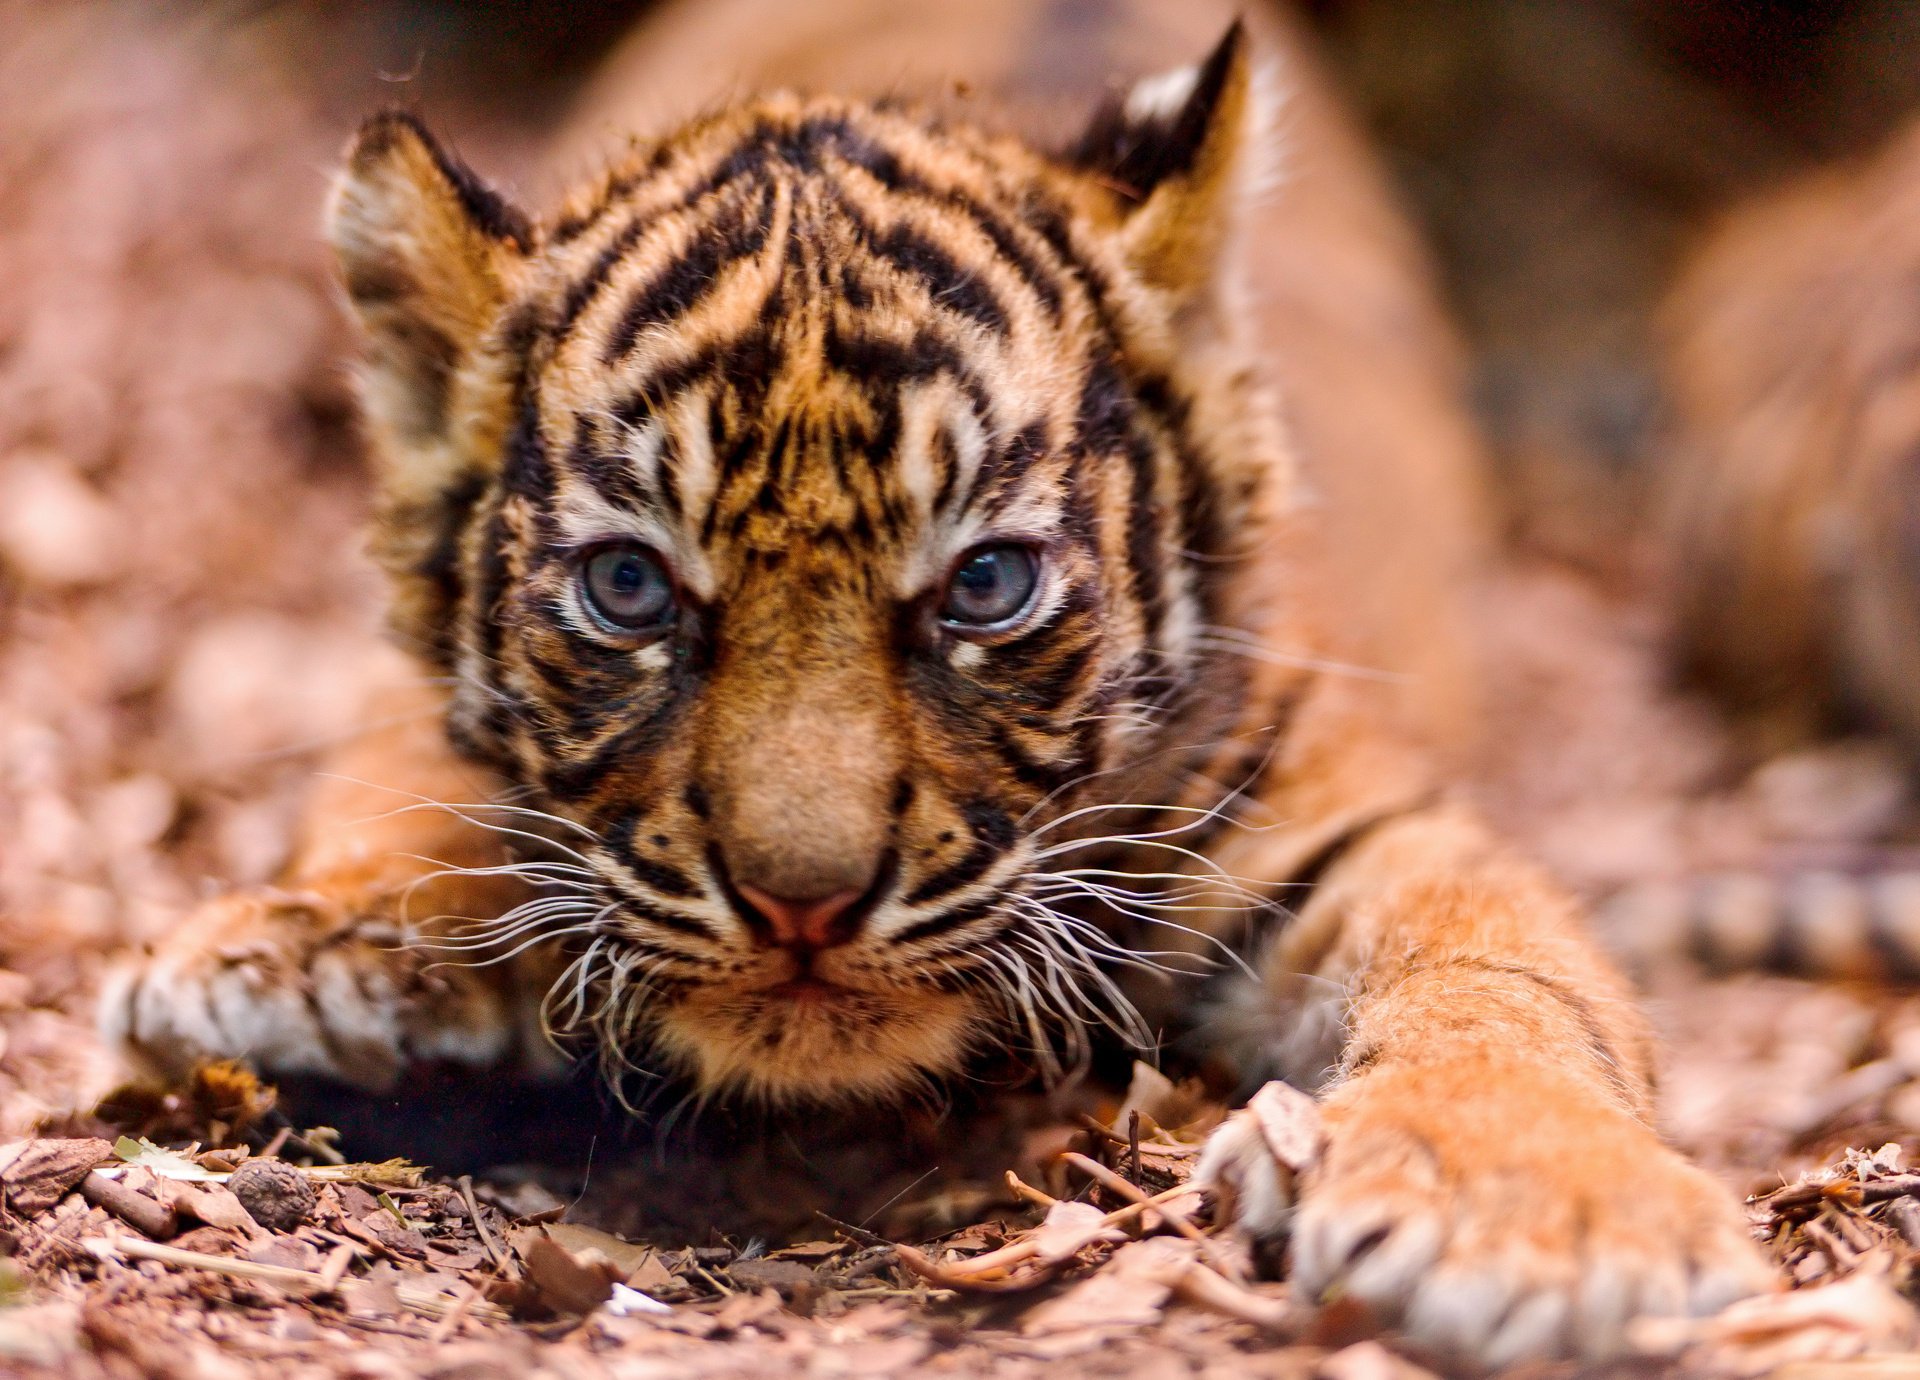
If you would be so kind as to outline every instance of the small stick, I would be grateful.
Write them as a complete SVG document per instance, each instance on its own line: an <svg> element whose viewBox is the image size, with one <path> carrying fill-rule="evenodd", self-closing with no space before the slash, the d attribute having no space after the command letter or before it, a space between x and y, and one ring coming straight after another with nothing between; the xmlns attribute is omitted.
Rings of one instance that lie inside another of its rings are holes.
<svg viewBox="0 0 1920 1380"><path fill-rule="evenodd" d="M174 1235L177 1229L177 1212L172 1204L163 1204L140 1193L116 1179L91 1171L80 1183L79 1192L85 1201L108 1212L153 1240L163 1240Z"/></svg>
<svg viewBox="0 0 1920 1380"><path fill-rule="evenodd" d="M505 1268L505 1256L484 1221L470 1175L462 1175L457 1181L457 1186L467 1207L477 1235L484 1251L496 1268Z"/></svg>
<svg viewBox="0 0 1920 1380"><path fill-rule="evenodd" d="M914 1273L931 1282L945 1287L970 1291L1013 1292L1024 1290L1052 1274L1053 1270L1043 1270L1036 1276L991 1279L958 1268L940 1264L921 1251L905 1245L895 1245L897 1259ZM1029 1242L1017 1243L1024 1248L1018 1256L1009 1256L1010 1248L992 1254L1004 1258L995 1264L1012 1264L1030 1258L1036 1252Z"/></svg>
<svg viewBox="0 0 1920 1380"><path fill-rule="evenodd" d="M1202 1150L1201 1146L1168 1144L1163 1142L1142 1141L1142 1153L1166 1158L1183 1159L1198 1157ZM1096 1118L1086 1113L1078 1113L1076 1119L1085 1130L1116 1146L1129 1145L1128 1141Z"/></svg>
<svg viewBox="0 0 1920 1380"><path fill-rule="evenodd" d="M1140 1185L1141 1175L1140 1116L1138 1109L1129 1111L1127 1140L1129 1152L1129 1168L1127 1178L1136 1186Z"/></svg>
<svg viewBox="0 0 1920 1380"><path fill-rule="evenodd" d="M861 1226L849 1223L816 1209L814 1215L858 1243L872 1247L885 1246L891 1247L893 1243Z"/></svg>
<svg viewBox="0 0 1920 1380"><path fill-rule="evenodd" d="M121 1237L114 1239L95 1237L82 1239L82 1247L98 1258L125 1258L154 1260L164 1264L196 1269L274 1285L303 1293L331 1292L325 1277L315 1272L186 1250L153 1242Z"/></svg>
<svg viewBox="0 0 1920 1380"><path fill-rule="evenodd" d="M1802 1227L1805 1233L1838 1267L1846 1268L1856 1257L1857 1253L1821 1221L1810 1221Z"/></svg>
<svg viewBox="0 0 1920 1380"><path fill-rule="evenodd" d="M1059 1200L1028 1184L1021 1180L1013 1170L1007 1170L1005 1176L1009 1189L1020 1199L1041 1207L1051 1209Z"/></svg>
<svg viewBox="0 0 1920 1380"><path fill-rule="evenodd" d="M1173 1281L1174 1291L1188 1301L1277 1333L1296 1334L1302 1330L1303 1319L1299 1311L1283 1301L1263 1297L1225 1278L1206 1266L1194 1262Z"/></svg>
<svg viewBox="0 0 1920 1380"><path fill-rule="evenodd" d="M1888 1176L1869 1181L1859 1186L1860 1200L1868 1204L1920 1194L1920 1173Z"/></svg>
<svg viewBox="0 0 1920 1380"><path fill-rule="evenodd" d="M1122 1177L1091 1159L1073 1152L1065 1152L1063 1158L1109 1189L1139 1206L1149 1206L1147 1195ZM1212 1241L1184 1217L1165 1213L1165 1220L1180 1234L1195 1243L1215 1269L1235 1283L1241 1283L1239 1271L1219 1253Z"/></svg>
<svg viewBox="0 0 1920 1380"><path fill-rule="evenodd" d="M292 1127L290 1123L279 1128L258 1154L256 1158L273 1158L277 1156L292 1136Z"/></svg>
<svg viewBox="0 0 1920 1380"><path fill-rule="evenodd" d="M459 1329L473 1306L481 1297L480 1289L468 1281L462 1284L464 1291L451 1310L435 1324L428 1339L430 1345L438 1346L449 1340Z"/></svg>
<svg viewBox="0 0 1920 1380"><path fill-rule="evenodd" d="M359 1250L353 1243L343 1242L331 1251L318 1272L324 1284L326 1292L332 1292L338 1287Z"/></svg>
<svg viewBox="0 0 1920 1380"><path fill-rule="evenodd" d="M1871 1250L1875 1244L1874 1238L1869 1234L1848 1214L1836 1212L1828 1215L1826 1219L1839 1236L1843 1238L1856 1252L1866 1252Z"/></svg>

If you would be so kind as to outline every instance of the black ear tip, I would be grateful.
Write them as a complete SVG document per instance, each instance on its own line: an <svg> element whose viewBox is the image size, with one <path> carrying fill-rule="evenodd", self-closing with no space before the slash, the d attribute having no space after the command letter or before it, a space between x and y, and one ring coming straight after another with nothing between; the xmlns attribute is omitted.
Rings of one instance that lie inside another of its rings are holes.
<svg viewBox="0 0 1920 1380"><path fill-rule="evenodd" d="M355 177L368 176L393 159L414 151L428 160L464 208L473 225L496 241L510 241L523 250L533 245L534 228L527 216L500 196L437 139L418 115L406 109L390 108L369 116L361 125L348 152L348 171Z"/></svg>
<svg viewBox="0 0 1920 1380"><path fill-rule="evenodd" d="M1236 17L1214 49L1200 65L1189 105L1210 110L1218 101L1229 80L1246 59L1249 37L1244 17Z"/></svg>
<svg viewBox="0 0 1920 1380"><path fill-rule="evenodd" d="M362 170L390 156L396 149L408 144L420 146L438 159L440 152L438 144L424 122L413 112L398 108L387 108L366 118L359 127L350 145L349 160L355 170Z"/></svg>

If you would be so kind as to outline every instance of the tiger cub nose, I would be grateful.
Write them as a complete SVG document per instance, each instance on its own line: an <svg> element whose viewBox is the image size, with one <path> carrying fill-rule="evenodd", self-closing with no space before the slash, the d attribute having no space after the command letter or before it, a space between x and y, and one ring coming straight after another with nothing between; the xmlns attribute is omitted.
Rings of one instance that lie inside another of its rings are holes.
<svg viewBox="0 0 1920 1380"><path fill-rule="evenodd" d="M819 950L840 945L851 939L854 926L850 913L866 894L863 890L848 889L815 899L800 899L777 896L747 883L736 883L734 889L754 914L749 920L757 919L763 923L775 943L786 948L800 950Z"/></svg>

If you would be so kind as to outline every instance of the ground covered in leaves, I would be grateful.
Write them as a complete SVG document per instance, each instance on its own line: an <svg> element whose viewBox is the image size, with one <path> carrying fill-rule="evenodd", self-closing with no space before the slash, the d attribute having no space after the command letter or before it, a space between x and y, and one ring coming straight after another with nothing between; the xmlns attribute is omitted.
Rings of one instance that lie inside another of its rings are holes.
<svg viewBox="0 0 1920 1380"><path fill-rule="evenodd" d="M388 1105L328 1136L296 1097L214 1069L189 1090L112 1096L122 1075L92 1036L87 1003L105 957L150 938L211 889L266 880L283 859L313 754L350 731L378 593L358 547L366 481L348 423L341 361L349 354L314 233L326 165L351 117L379 94L316 87L328 38L275 7L204 23L105 0L0 3L0 491L0 1254L0 1370L79 1377L822 1375L1413 1376L1417 1363L1364 1338L1364 1321L1260 1282L1187 1181L1197 1141L1222 1113L1142 1070L1125 1099L1071 1106L1017 1100L985 1120L912 1113L888 1128L798 1128L718 1152L711 1136L670 1154L586 1136L561 1157L503 1154L465 1175L385 1158L417 1128ZM1795 1290L1699 1326L1648 1329L1646 1365L1753 1374L1796 1358L1906 1349L1914 1340L1920 1180L1901 1155L1920 1147L1920 997L1759 977L1713 981L1663 962L1648 969L1653 1007L1671 1041L1664 1110L1672 1136L1741 1190ZM1474 771L1489 809L1597 901L1702 869L1871 865L1914 834L1902 772L1870 742L1760 759L1726 736L1709 711L1661 690L1653 622L1635 585L1519 559L1489 597L1486 625L1504 735ZM452 91L436 111L480 161L510 172L537 131L496 126ZM1266 1106L1268 1143L1280 1157L1311 1154L1310 1111Z"/></svg>

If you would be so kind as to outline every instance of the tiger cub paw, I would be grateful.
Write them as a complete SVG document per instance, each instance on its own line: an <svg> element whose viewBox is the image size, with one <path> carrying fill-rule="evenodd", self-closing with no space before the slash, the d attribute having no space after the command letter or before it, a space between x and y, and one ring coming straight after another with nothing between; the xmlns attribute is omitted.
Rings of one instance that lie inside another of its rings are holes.
<svg viewBox="0 0 1920 1380"><path fill-rule="evenodd" d="M208 903L151 951L122 961L107 977L98 1013L102 1034L136 1064L175 1078L207 1059L241 1059L268 1075L316 1075L375 1091L391 1086L408 1064L444 1062L486 1066L507 1057L516 1033L505 1000L486 970L435 965L433 953L405 947L401 927L369 904L366 913L327 892L263 888L230 894Z"/></svg>
<svg viewBox="0 0 1920 1380"><path fill-rule="evenodd" d="M1201 1161L1200 1178L1222 1192L1242 1231L1267 1250L1287 1241L1294 1286L1305 1300L1355 1302L1378 1324L1449 1364L1493 1368L1528 1360L1576 1357L1595 1362L1627 1351L1627 1324L1637 1316L1705 1315L1774 1285L1731 1196L1621 1109L1590 1092L1573 1098L1565 1084L1506 1071L1475 1088L1469 1100L1443 1097L1383 1068L1335 1091L1326 1108L1327 1138L1321 1159L1301 1176L1296 1204L1289 1170L1277 1162L1253 1117L1238 1113L1216 1132Z"/></svg>

